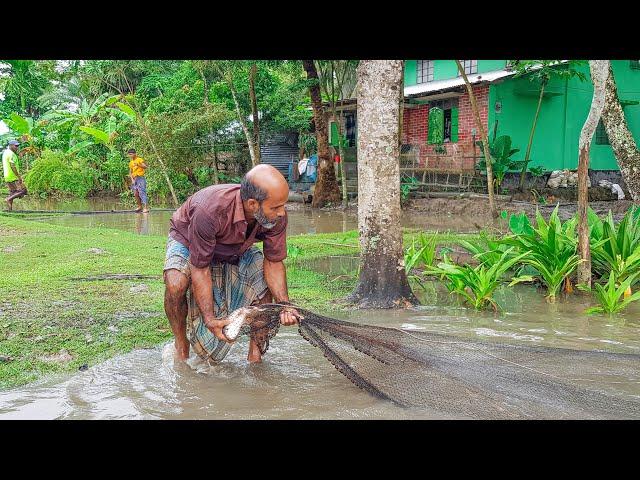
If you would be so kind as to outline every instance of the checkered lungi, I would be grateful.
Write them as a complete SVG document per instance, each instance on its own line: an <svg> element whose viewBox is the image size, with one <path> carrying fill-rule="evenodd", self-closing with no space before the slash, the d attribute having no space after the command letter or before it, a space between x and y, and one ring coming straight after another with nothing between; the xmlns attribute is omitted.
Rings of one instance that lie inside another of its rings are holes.
<svg viewBox="0 0 640 480"><path fill-rule="evenodd" d="M259 248L252 246L240 257L237 265L228 263L212 262L211 267L214 304L214 315L218 318L222 318L239 308L250 305L260 299L267 293L268 289L263 273L263 254ZM186 324L187 328L187 336L193 349L201 358L219 362L226 356L232 345L219 339L205 326L190 287L187 293L188 312ZM164 270L177 269L186 275L190 281L189 258L189 251L187 247L169 236L167 247Z"/></svg>

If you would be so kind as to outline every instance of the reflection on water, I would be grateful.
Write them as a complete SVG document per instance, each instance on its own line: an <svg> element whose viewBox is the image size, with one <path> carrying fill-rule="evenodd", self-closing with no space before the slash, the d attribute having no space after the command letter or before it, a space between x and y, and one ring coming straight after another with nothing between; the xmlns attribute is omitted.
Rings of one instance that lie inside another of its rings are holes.
<svg viewBox="0 0 640 480"><path fill-rule="evenodd" d="M192 357L188 364L174 363L171 344L153 349L139 350L114 358L75 375L49 378L23 387L0 393L0 418L149 418L270 419L387 419L442 418L439 412L406 410L373 398L353 385L328 362L319 351L300 337L294 328L281 328L260 366L246 363L247 338L240 339L222 364L210 366ZM624 315L614 318L583 315L587 300L575 296L552 305L545 302L541 294L526 286L499 290L497 298L506 311L497 315L490 312L479 312L463 307L439 285L427 284L427 290L418 293L424 305L413 309L393 311L346 311L332 316L367 324L445 333L471 339L498 340L521 344L620 353L640 353L640 310L636 305ZM593 387L640 400L640 364L636 374L629 376L624 383L608 384L606 378L600 379Z"/></svg>
<svg viewBox="0 0 640 480"><path fill-rule="evenodd" d="M138 214L130 212L114 213L99 213L91 215L70 215L32 219L63 226L113 228L145 235L164 235L168 233L171 211L153 210L153 205L149 214ZM308 207L297 206L289 210L288 235L343 232L358 229L356 211L315 211ZM15 206L16 210L82 211L115 211L131 209L134 207L124 205L119 199L108 198L63 200L29 198L29 200ZM437 216L406 212L402 212L401 223L403 227L420 228L427 230L452 231L466 231L473 230L473 219L462 216L443 215Z"/></svg>

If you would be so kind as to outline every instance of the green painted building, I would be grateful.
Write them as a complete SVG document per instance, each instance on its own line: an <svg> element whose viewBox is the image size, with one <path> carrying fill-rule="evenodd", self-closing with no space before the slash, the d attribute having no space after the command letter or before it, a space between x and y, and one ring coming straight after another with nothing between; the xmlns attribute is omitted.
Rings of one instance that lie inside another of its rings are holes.
<svg viewBox="0 0 640 480"><path fill-rule="evenodd" d="M472 167L474 157L479 154L473 144L479 139L465 86L453 60L405 60L405 107L403 117L402 142L419 148L421 163L428 166L436 151L430 140L429 130L433 127L428 110L435 105L444 111L444 117L436 124L436 128L443 129L444 147L451 160L442 160L443 146L439 146L437 167L445 167L447 162ZM506 60L461 60L477 98L483 124L491 137L495 128L498 135L510 135L515 148L521 149L513 158L518 161L524 158L541 86L528 75L517 78ZM546 86L531 152L531 166L543 166L546 170L577 169L579 135L589 110L593 91L587 62L577 68L584 73L586 80L582 81L576 77L569 80L553 78ZM640 60L613 60L612 65L619 94L628 124L636 140L640 143ZM594 170L619 170L614 155L601 123L591 146L590 168ZM342 108L353 126L347 129L350 145L355 147L357 108L354 100L346 102ZM335 131L330 140L335 144ZM561 64L555 68L567 68Z"/></svg>
<svg viewBox="0 0 640 480"><path fill-rule="evenodd" d="M593 93L588 64L578 67L587 79L583 81L576 77L569 79L552 79L545 89L531 152L531 166L540 165L549 170L578 168L578 143L581 129L588 114ZM497 133L510 135L514 146L522 149L514 158L523 159L540 93L540 84L526 76L515 78L509 72L507 60L463 61L471 81L475 80L474 87L488 84L487 117L487 126L491 136L497 121ZM624 106L625 117L636 141L640 142L640 89L640 62L636 60L612 60L612 67L620 98ZM411 88L420 85L436 85L439 81L444 82L459 78L454 60L417 61L408 59L405 63L405 82L406 92L411 92ZM617 170L618 166L601 124L592 144L590 165L593 170ZM567 68L561 65L556 68Z"/></svg>

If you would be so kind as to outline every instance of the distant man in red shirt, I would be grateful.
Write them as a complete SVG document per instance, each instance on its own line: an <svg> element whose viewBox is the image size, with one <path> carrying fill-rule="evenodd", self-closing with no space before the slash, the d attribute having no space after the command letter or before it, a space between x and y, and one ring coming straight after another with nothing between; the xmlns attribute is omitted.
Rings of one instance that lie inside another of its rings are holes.
<svg viewBox="0 0 640 480"><path fill-rule="evenodd" d="M264 303L289 301L285 270L287 217L285 206L289 193L287 181L278 170L269 165L261 164L249 171L240 184L215 185L202 189L187 199L171 218L164 270L165 294L164 305L175 339L176 354L181 360L188 359L191 345L200 357L218 362L225 357L231 346L221 329L230 322L226 317L239 307ZM281 325L295 325L301 316L294 308L287 308L280 314ZM258 343L250 339L248 362L261 362L261 353ZM262 240L264 253L252 244Z"/></svg>

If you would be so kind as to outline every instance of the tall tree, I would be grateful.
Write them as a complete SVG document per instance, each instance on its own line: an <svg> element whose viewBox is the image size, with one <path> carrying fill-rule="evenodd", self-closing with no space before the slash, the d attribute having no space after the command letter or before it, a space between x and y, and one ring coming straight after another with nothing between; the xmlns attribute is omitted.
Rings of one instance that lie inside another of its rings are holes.
<svg viewBox="0 0 640 480"><path fill-rule="evenodd" d="M309 92L311 98L318 150L318 162L317 179L312 202L312 207L317 208L325 206L330 203L335 204L340 203L341 196L328 146L328 140L327 123L322 102L318 73L313 60L303 60L303 66L307 75Z"/></svg>
<svg viewBox="0 0 640 480"><path fill-rule="evenodd" d="M27 60L1 60L0 65L0 93L4 94L4 99L0 103L0 116L7 116L14 112L34 119L38 118L42 110L37 98L51 88L51 81L58 77L54 69L56 61L48 60L43 61Z"/></svg>
<svg viewBox="0 0 640 480"><path fill-rule="evenodd" d="M134 92L140 80L139 73L142 67L141 65L130 66L127 62L114 61L108 76L107 74L99 79L119 94L113 97L106 103L114 106L124 113L139 126L151 147L156 161L158 161L161 170L170 191L173 203L176 207L179 204L175 190L170 178L168 169L159 152L148 124L143 115ZM97 64L96 68L105 65Z"/></svg>
<svg viewBox="0 0 640 480"><path fill-rule="evenodd" d="M640 152L629 128L622 108L615 81L612 66L610 65L606 86L605 105L602 114L602 120L610 143L613 150L624 181L635 203L640 205Z"/></svg>
<svg viewBox="0 0 640 480"><path fill-rule="evenodd" d="M417 303L408 282L404 265L402 235L400 221L399 120L401 112L400 94L403 80L403 60L362 60L358 68L358 91L357 98L359 111L358 160L358 223L361 252L359 282L349 298L361 308L395 308Z"/></svg>
<svg viewBox="0 0 640 480"><path fill-rule="evenodd" d="M358 65L358 60L331 60L327 61L316 61L317 66L320 74L320 82L323 93L329 102L333 118L337 125L338 137L338 152L341 160L339 165L342 187L342 194L343 206L346 207L348 203L347 190L347 181L344 162L344 143L343 139L344 123L344 110L340 109L340 115L338 116L336 107L338 102L342 102L351 97L355 90L357 82L357 76L356 69Z"/></svg>
<svg viewBox="0 0 640 480"><path fill-rule="evenodd" d="M582 262L578 266L577 276L579 283L591 286L591 266L589 228L587 219L588 199L588 183L589 153L592 140L605 105L606 82L609 74L609 60L589 60L590 72L594 90L590 110L581 132L579 142L578 181L578 249Z"/></svg>
<svg viewBox="0 0 640 480"><path fill-rule="evenodd" d="M464 70L464 69L459 60L455 60L458 69L465 83L468 93L477 129L480 134L486 161L489 203L490 211L492 218L497 218L498 214L495 203L494 196L493 160L490 151L487 135L481 120L479 111L473 89Z"/></svg>
<svg viewBox="0 0 640 480"><path fill-rule="evenodd" d="M242 62L229 60L223 61L213 61L213 65L219 75L226 83L231 93L237 115L237 119L245 136L249 149L251 160L253 166L257 165L260 161L259 156L260 146L255 142L256 138L249 131L243 110L240 105L240 101L235 83L238 70L244 68L246 62ZM250 96L255 96L255 84L252 77L250 69L249 81L250 79ZM257 110L254 119L254 126L257 119ZM253 72L253 79L255 79L255 72Z"/></svg>
<svg viewBox="0 0 640 480"><path fill-rule="evenodd" d="M257 66L256 62L253 62L250 68L249 81L249 92L251 103L253 130L254 158L254 166L261 162L260 147L260 139L259 110L258 110L255 84L255 80L257 72Z"/></svg>

